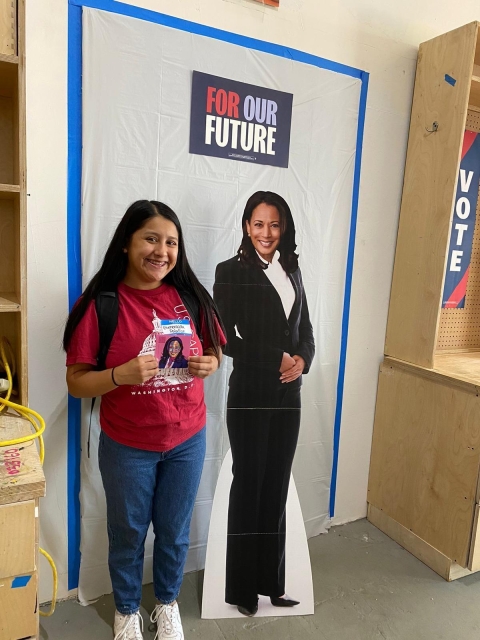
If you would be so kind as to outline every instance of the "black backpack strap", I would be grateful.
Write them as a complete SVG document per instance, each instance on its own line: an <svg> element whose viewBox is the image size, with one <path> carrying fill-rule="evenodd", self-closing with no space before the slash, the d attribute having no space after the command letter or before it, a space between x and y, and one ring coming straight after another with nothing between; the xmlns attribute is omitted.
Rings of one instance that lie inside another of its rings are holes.
<svg viewBox="0 0 480 640"><path fill-rule="evenodd" d="M178 292L187 312L194 324L196 332L200 340L203 341L201 333L201 326L200 305L198 300L196 296L187 290L179 289Z"/></svg>
<svg viewBox="0 0 480 640"><path fill-rule="evenodd" d="M90 450L91 430L91 426L92 418L94 407L96 401L96 397L93 397L91 401L91 410L89 420L89 424L87 442L87 457L90 458Z"/></svg>
<svg viewBox="0 0 480 640"><path fill-rule="evenodd" d="M118 322L118 311L119 307L117 291L111 292L100 292L95 299L95 307L98 321L99 333L99 349L97 357L97 365L96 369L100 371L106 369L106 359ZM92 398L88 435L87 446L88 457L90 457L90 447L91 425L92 416L96 398Z"/></svg>
<svg viewBox="0 0 480 640"><path fill-rule="evenodd" d="M99 351L97 357L97 370L104 370L106 367L106 358L117 326L119 305L117 291L111 292L100 292L95 299L95 306L98 320L99 334Z"/></svg>

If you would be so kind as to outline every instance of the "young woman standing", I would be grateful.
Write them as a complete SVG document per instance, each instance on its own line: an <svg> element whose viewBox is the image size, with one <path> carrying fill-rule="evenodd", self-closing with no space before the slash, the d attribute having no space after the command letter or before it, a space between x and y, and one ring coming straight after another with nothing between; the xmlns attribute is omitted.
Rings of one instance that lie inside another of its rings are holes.
<svg viewBox="0 0 480 640"><path fill-rule="evenodd" d="M80 398L102 396L100 415L99 465L106 497L109 544L109 566L116 607L114 626L114 640L142 640L143 622L139 611L142 587L144 544L150 521L155 533L153 564L154 589L157 603L150 619L157 624L156 640L183 640L184 636L177 603L189 542L190 521L204 461L206 413L202 380L217 370L225 340L212 299L193 273L187 261L180 223L175 213L162 202L142 200L130 206L118 226L99 270L88 285L69 316L64 335L64 347L67 353L67 382L69 393ZM181 295L197 301L200 328L191 319L190 349L187 377L161 376L155 354L156 339L160 331L160 320L184 319L187 314ZM94 300L102 291L117 291L119 305L118 322L106 359L106 370L96 370L100 340Z"/></svg>

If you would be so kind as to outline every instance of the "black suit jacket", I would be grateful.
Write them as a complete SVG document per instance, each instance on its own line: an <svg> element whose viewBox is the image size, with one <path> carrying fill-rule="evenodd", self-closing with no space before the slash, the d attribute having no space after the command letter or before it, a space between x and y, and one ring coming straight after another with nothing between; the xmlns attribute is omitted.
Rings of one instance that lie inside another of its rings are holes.
<svg viewBox="0 0 480 640"><path fill-rule="evenodd" d="M214 288L214 299L217 305L227 333L227 343L223 353L233 358L234 369L230 378L230 385L241 384L245 391L257 395L259 391L265 392L272 388L296 387L301 385L301 377L293 382L283 386L279 380L279 369L284 352L302 357L306 364L304 373L308 373L315 351L314 339L300 269L289 275L295 291L295 301L287 320L279 294L266 275L265 271L259 267L242 264L236 256L217 265Z"/></svg>

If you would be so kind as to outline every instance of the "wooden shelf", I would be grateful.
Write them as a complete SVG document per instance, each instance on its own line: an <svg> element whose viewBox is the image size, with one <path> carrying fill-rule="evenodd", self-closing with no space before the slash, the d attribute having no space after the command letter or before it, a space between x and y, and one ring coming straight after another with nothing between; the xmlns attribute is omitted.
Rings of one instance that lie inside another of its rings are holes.
<svg viewBox="0 0 480 640"><path fill-rule="evenodd" d="M442 353L435 356L434 362L434 366L431 368L387 356L384 359L384 366L400 370L431 381L441 385L443 384L455 389L460 389L480 396L480 352L464 352L462 353Z"/></svg>
<svg viewBox="0 0 480 640"><path fill-rule="evenodd" d="M21 306L19 298L17 294L13 292L0 292L0 313L15 312L21 311Z"/></svg>
<svg viewBox="0 0 480 640"><path fill-rule="evenodd" d="M5 64L14 65L18 65L19 61L19 60L18 56L14 55L10 55L2 54L0 52L0 65Z"/></svg>
<svg viewBox="0 0 480 640"><path fill-rule="evenodd" d="M433 371L437 372L450 378L478 386L480 386L480 352L467 352L462 353L449 353L435 354L434 361Z"/></svg>
<svg viewBox="0 0 480 640"><path fill-rule="evenodd" d="M0 199L14 199L20 192L20 185L0 184Z"/></svg>

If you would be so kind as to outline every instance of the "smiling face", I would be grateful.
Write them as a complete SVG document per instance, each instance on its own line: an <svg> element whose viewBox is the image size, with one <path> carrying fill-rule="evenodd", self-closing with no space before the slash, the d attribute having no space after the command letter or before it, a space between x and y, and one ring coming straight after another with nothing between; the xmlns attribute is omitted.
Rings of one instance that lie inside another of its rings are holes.
<svg viewBox="0 0 480 640"><path fill-rule="evenodd" d="M168 349L170 357L175 358L177 357L181 350L181 347L179 341L175 340L170 343L170 344Z"/></svg>
<svg viewBox="0 0 480 640"><path fill-rule="evenodd" d="M246 222L246 228L255 249L260 256L270 263L279 245L281 236L281 224L280 215L276 207L265 203L260 203L253 211L250 220Z"/></svg>
<svg viewBox="0 0 480 640"><path fill-rule="evenodd" d="M165 276L175 267L178 253L178 233L174 223L161 216L155 216L146 220L144 225L133 234L125 251L128 257L128 263L126 275L124 281L129 287L140 289L152 289L158 287Z"/></svg>

